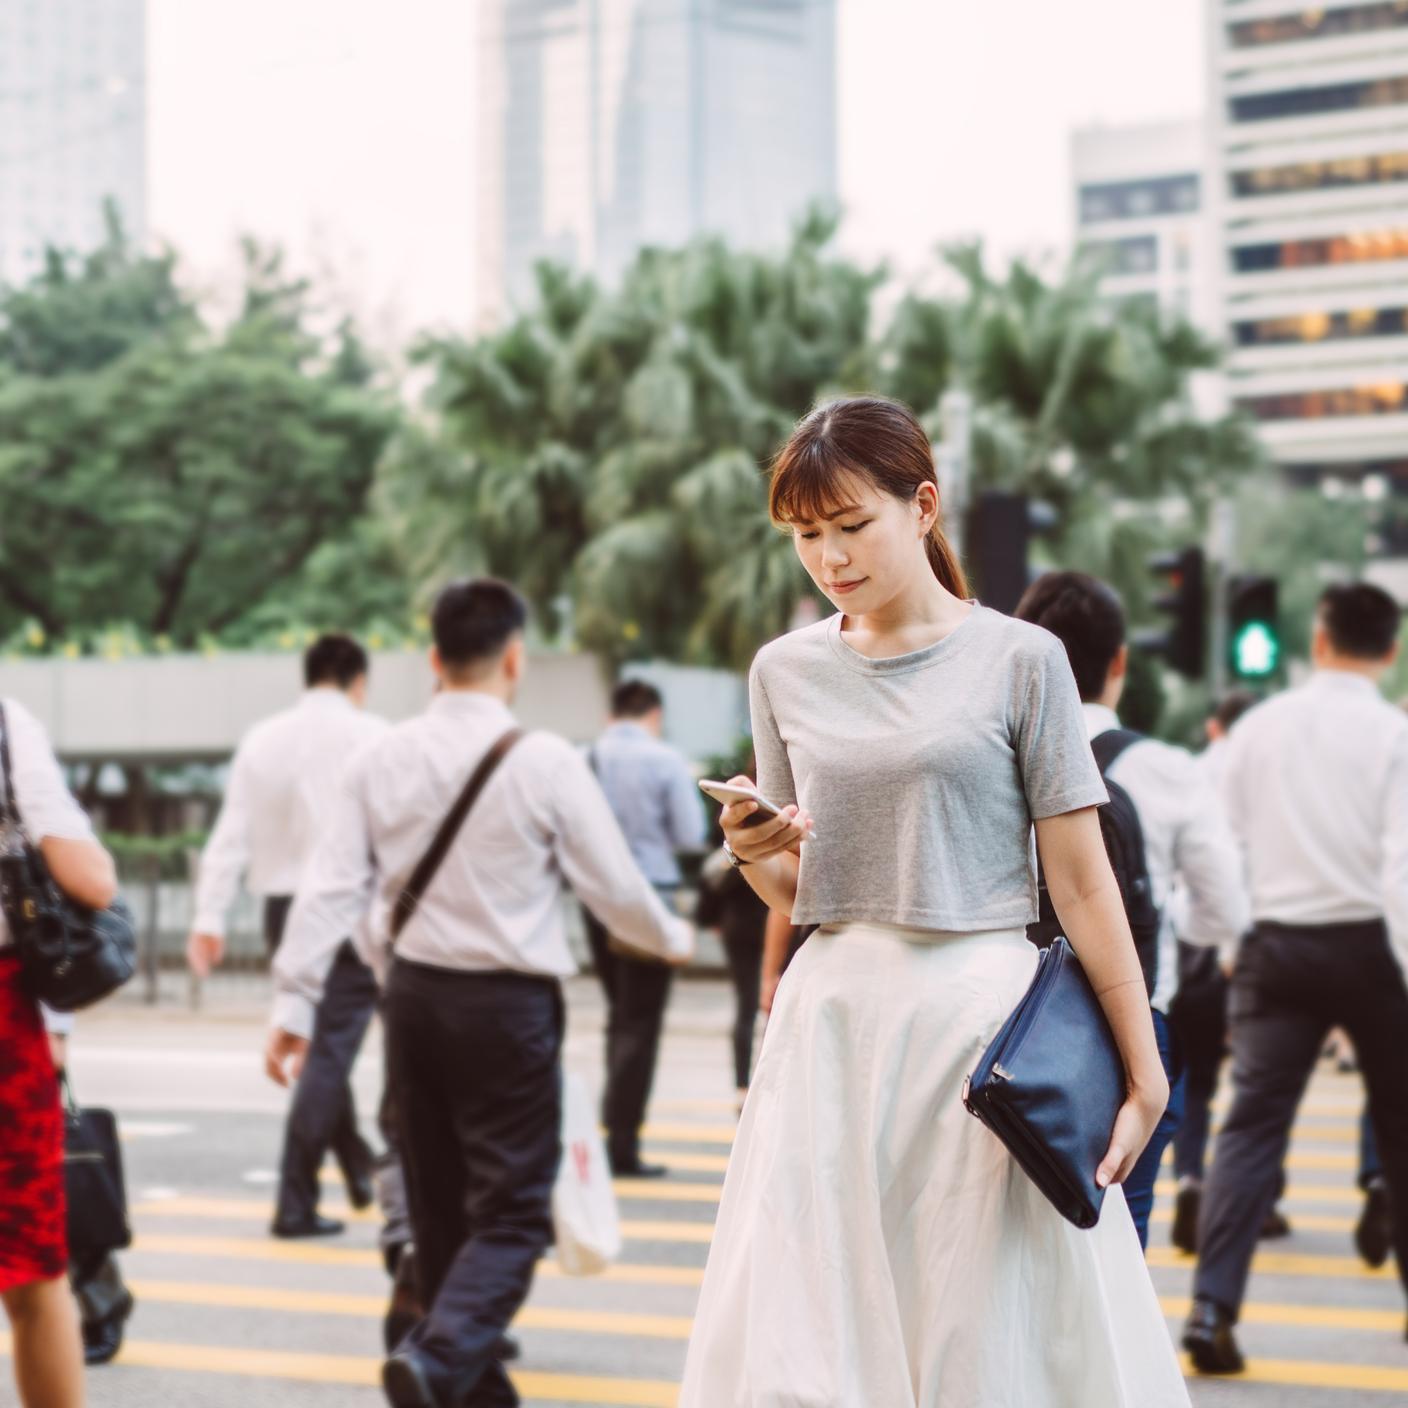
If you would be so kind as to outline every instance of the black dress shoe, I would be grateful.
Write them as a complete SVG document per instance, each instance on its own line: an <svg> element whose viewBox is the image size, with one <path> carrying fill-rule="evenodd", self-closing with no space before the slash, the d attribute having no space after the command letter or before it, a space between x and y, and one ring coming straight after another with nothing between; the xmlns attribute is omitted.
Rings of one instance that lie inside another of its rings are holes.
<svg viewBox="0 0 1408 1408"><path fill-rule="evenodd" d="M1234 1337L1232 1317L1218 1304L1205 1298L1196 1298L1182 1336L1182 1345L1189 1353L1197 1370L1205 1374L1235 1374L1243 1371L1245 1364Z"/></svg>
<svg viewBox="0 0 1408 1408"><path fill-rule="evenodd" d="M92 1367L106 1364L112 1360L120 1350L124 1334L124 1322L108 1320L94 1324L83 1324L82 1331L85 1365Z"/></svg>
<svg viewBox="0 0 1408 1408"><path fill-rule="evenodd" d="M627 1162L611 1162L611 1172L613 1177L624 1178L657 1179L666 1176L669 1171L665 1166L644 1163L638 1159Z"/></svg>
<svg viewBox="0 0 1408 1408"><path fill-rule="evenodd" d="M1171 1232L1171 1241L1176 1248L1187 1254L1195 1254L1197 1250L1197 1235L1201 1198L1201 1187L1190 1184L1179 1188L1176 1197L1174 1214Z"/></svg>
<svg viewBox="0 0 1408 1408"><path fill-rule="evenodd" d="M312 1238L336 1235L345 1231L345 1223L315 1213L311 1218L295 1221L276 1219L271 1225L271 1233L276 1237L284 1239Z"/></svg>
<svg viewBox="0 0 1408 1408"><path fill-rule="evenodd" d="M382 1369L382 1386L389 1403L395 1408L440 1408L424 1366L419 1356L411 1349L392 1354L384 1363Z"/></svg>
<svg viewBox="0 0 1408 1408"><path fill-rule="evenodd" d="M1363 1208L1354 1233L1355 1245L1361 1257L1368 1266L1376 1269L1385 1265L1392 1247L1393 1223L1387 1188L1381 1179L1375 1179L1368 1187Z"/></svg>
<svg viewBox="0 0 1408 1408"><path fill-rule="evenodd" d="M1276 1240L1288 1237L1292 1234L1292 1227L1285 1215L1278 1208L1273 1207L1266 1217L1258 1233L1258 1240Z"/></svg>

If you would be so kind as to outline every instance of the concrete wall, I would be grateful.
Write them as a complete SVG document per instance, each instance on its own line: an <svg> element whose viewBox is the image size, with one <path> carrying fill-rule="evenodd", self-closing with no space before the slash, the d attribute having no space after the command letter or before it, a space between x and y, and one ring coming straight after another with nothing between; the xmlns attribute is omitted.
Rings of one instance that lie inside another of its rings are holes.
<svg viewBox="0 0 1408 1408"><path fill-rule="evenodd" d="M0 662L0 697L18 698L45 724L60 756L69 762L95 760L165 762L226 759L252 723L290 705L301 689L301 658L296 654L249 653L187 655L129 660L23 660ZM651 680L665 694L669 740L695 759L729 751L748 724L744 681L731 673L670 666L639 666L626 673ZM580 743L594 737L608 712L608 682L596 658L588 654L534 652L515 710L527 727L550 729ZM405 719L425 706L433 680L422 652L379 652L373 655L369 707L391 720Z"/></svg>
<svg viewBox="0 0 1408 1408"><path fill-rule="evenodd" d="M95 759L163 761L225 758L251 724L289 705L301 691L301 658L296 654L250 653L127 660L25 660L0 663L0 696L18 698L44 722L60 755L68 761ZM607 685L595 658L586 654L533 654L516 710L524 723L583 740L595 734L607 710ZM369 707L391 720L402 720L423 708L434 682L422 652L380 652L373 655Z"/></svg>

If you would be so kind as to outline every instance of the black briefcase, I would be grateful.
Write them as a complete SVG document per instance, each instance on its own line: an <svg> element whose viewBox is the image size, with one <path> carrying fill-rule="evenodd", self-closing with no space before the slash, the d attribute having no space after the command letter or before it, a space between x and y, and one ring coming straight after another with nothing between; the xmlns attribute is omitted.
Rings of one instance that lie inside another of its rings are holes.
<svg viewBox="0 0 1408 1408"><path fill-rule="evenodd" d="M964 1106L1000 1139L1027 1175L1063 1216L1082 1230L1096 1226L1105 1194L1094 1178L1127 1092L1123 1063L1103 1010L1066 939L1058 938L1041 952L1037 970L1029 989L983 1055L963 1091Z"/></svg>
<svg viewBox="0 0 1408 1408"><path fill-rule="evenodd" d="M79 1259L128 1247L131 1241L125 1185L116 1118L110 1110L77 1107L66 1075L63 1079L65 1110L65 1145L64 1160L69 1258Z"/></svg>

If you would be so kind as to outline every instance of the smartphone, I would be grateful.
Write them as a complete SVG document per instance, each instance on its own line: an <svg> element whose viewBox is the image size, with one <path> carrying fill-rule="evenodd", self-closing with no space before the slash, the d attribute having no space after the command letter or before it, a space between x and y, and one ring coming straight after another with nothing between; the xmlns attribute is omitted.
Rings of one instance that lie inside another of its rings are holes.
<svg viewBox="0 0 1408 1408"><path fill-rule="evenodd" d="M783 809L764 798L753 788L705 779L699 782L699 787L709 796L725 806L740 802L752 801L757 804L758 810L748 816L742 823L743 827L753 826L780 815Z"/></svg>

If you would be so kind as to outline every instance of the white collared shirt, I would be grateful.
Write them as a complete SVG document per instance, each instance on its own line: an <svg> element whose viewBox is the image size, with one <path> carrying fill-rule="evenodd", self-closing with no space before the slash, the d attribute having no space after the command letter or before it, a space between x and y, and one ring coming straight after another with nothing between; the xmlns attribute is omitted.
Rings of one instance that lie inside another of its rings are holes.
<svg viewBox="0 0 1408 1408"><path fill-rule="evenodd" d="M1304 926L1385 918L1399 959L1408 967L1408 716L1384 699L1372 680L1348 671L1319 670L1305 683L1252 708L1231 730L1223 786L1229 817L1243 849L1254 918Z"/></svg>
<svg viewBox="0 0 1408 1408"><path fill-rule="evenodd" d="M44 728L28 710L10 698L4 702L11 767L11 781L23 831L31 844L36 846L46 837L69 839L93 839L91 823L68 788ZM13 943L4 916L0 912L0 949Z"/></svg>
<svg viewBox="0 0 1408 1408"><path fill-rule="evenodd" d="M220 814L201 856L196 893L194 928L200 932L224 935L228 911L236 898L242 874L249 892L260 897L293 895L320 832L339 777L348 760L363 744L387 730L386 721L357 707L346 694L333 686L307 689L295 706L254 725L236 749Z"/></svg>
<svg viewBox="0 0 1408 1408"><path fill-rule="evenodd" d="M1218 798L1208 786L1197 759L1188 751L1147 737L1127 747L1108 770L1108 777L1128 792L1139 815L1153 896L1162 913L1157 983L1150 1002L1164 1013L1176 993L1178 977L1177 939L1230 951L1236 945L1250 920L1237 849ZM1102 705L1085 702L1083 709L1090 738L1121 726L1116 712Z"/></svg>
<svg viewBox="0 0 1408 1408"><path fill-rule="evenodd" d="M585 759L564 738L534 731L519 741L486 785L396 945L396 953L410 961L461 971L513 971L560 978L574 972L561 893L566 883L617 939L659 956L688 954L692 927L669 912L633 860L625 838ZM439 692L424 713L395 727L363 749L343 775L326 829L298 891L275 962L274 1026L301 1036L311 1033L313 1013L337 946L349 933L381 980L389 963L389 917L398 896L478 761L515 720L505 704L481 691Z"/></svg>

